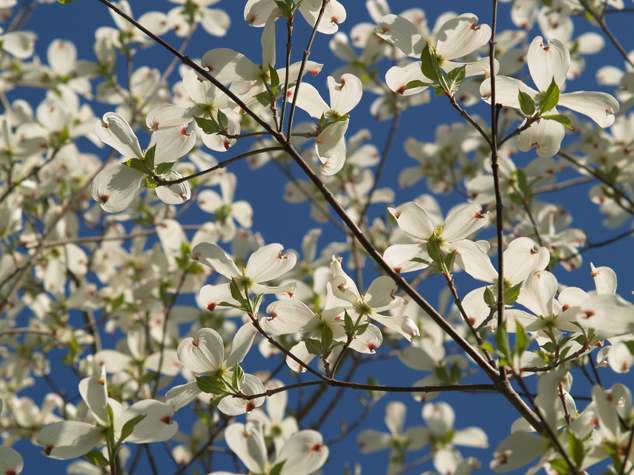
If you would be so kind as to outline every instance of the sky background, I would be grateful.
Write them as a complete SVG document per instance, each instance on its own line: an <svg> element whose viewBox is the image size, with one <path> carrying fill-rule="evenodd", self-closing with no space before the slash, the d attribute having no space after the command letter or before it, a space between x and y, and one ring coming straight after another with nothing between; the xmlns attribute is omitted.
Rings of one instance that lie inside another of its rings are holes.
<svg viewBox="0 0 634 475"><path fill-rule="evenodd" d="M254 208L253 231L261 233L266 243L281 242L285 247L299 250L304 233L319 225L309 218L309 204L289 205L282 198L287 179L271 164L254 173L242 161L228 168L239 177L235 200L248 200ZM24 27L37 33L36 52L45 63L47 45L55 38L74 41L80 59L94 60L93 46L95 29L100 26L115 26L107 8L96 0L76 0L72 5L40 4ZM395 206L428 192L423 180L408 190L399 190L397 176L403 168L416 163L404 153L403 143L409 136L421 141L433 141L436 125L463 121L443 98L437 98L429 104L407 110L403 114L380 186L392 188L396 193ZM489 436L489 450L461 450L464 456L477 456L484 466L480 473L487 473L494 447L510 433L510 425L517 417L515 410L499 395L445 393L439 400L449 402L456 413L456 430L475 425L484 429ZM225 10L233 20L226 38L211 37L199 26L186 51L191 58L199 58L211 48L226 47L238 50L257 63L261 60L260 29L251 28L243 20L244 0L222 0L213 7ZM555 272L560 282L589 290L594 288L589 263L611 266L620 278L619 293L627 298L633 286L628 274L633 263L630 238L615 245L585 253L582 268L570 274L559 267ZM572 226L588 230L591 242L598 242L624 231L631 221L617 231L605 229L597 206L588 200L589 183L556 195L546 194L542 199L563 205L575 216ZM356 446L358 430L330 449L331 459L322 471L328 474L341 474L343 463L361 463L364 474L385 473L388 452L365 456L359 455ZM469 1L427 2L408 0L391 0L393 14L414 7L424 8L430 27L445 8L459 13L475 13L482 23L491 24L491 2ZM624 60L608 42L600 54L586 57L586 70L582 78L568 84L567 91L598 90L613 93L612 88L603 88L596 85L595 74L599 66L610 65L622 68ZM428 374L411 371L393 359L376 365L364 365L354 380L362 382L372 373L382 384L409 385ZM372 143L382 151L391 122L376 122L369 113L369 107L376 96L366 92L359 106L352 112L348 136L365 127L372 131ZM422 425L421 406L406 394L382 398L362 427L386 431L383 421L385 405L389 400L401 400L409 406L406 427ZM330 72L344 64L327 49L331 36L318 35L310 59L325 64L322 74L307 79L327 98L326 78ZM24 440L14 447L25 456L25 474L38 473L45 467L49 473L63 473L66 462L47 460L39 453L41 449ZM354 392L348 391L322 432L326 440L339 433L338 420L345 419L352 423L363 411ZM169 52L156 45L139 52L135 64L164 69L172 60ZM609 15L609 23L628 51L632 48L631 13ZM362 1L343 1L349 17L339 28L347 34L356 23L372 21ZM132 0L131 4L135 18L150 10L167 11L177 5L164 0ZM53 360L53 380L72 395L77 392L77 378ZM310 31L302 18L295 21L295 43L292 61L299 61ZM428 281L418 290L435 306L444 283L437 277ZM44 98L44 92L16 89L8 94L9 99L26 98L34 105ZM319 251L327 242L344 240L342 235L332 224L324 224ZM263 362L258 350L254 348L244 364L245 371L255 371L271 363ZM163 446L156 444L152 448L160 463L160 474L174 473L175 469L168 458L159 456ZM464 199L455 192L446 196L436 196L444 213ZM184 214L182 224L200 224L213 217L198 211ZM500 30L512 27L509 18L510 3L500 3ZM189 432L193 417L182 409L175 418L185 432ZM239 143L226 154L211 153L220 161L250 148L250 144ZM282 63L285 34L283 22L278 22L278 65ZM583 32L600 30L581 19L575 18L575 36ZM27 393L39 402L48 389L39 379L35 388ZM516 155L516 164L520 168L537 156L533 152ZM474 281L457 279L460 292L464 295L477 285ZM91 105L97 117L115 108L92 101ZM480 104L469 109L469 113L489 117L488 105ZM381 204L371 207L369 218L386 215L386 207ZM216 468L233 469L233 461L219 456ZM86 139L79 142L84 151L94 150L103 158L109 151L92 149ZM176 48L180 45L181 39L170 33L162 37ZM574 385L572 394L588 395L587 384ZM318 407L304 422L313 423L320 416ZM418 473L433 469L429 463L407 473ZM364 280L366 287L374 276L369 265ZM150 136L139 133L141 147L145 148ZM485 382L481 376L466 378L462 382ZM145 459L136 473L148 473ZM293 382L283 369L279 376L286 382ZM384 73L391 64L385 60L379 65ZM409 457L413 460L427 453L424 449ZM610 387L610 370L601 369ZM324 399L326 403L335 395L332 388ZM171 85L180 78L175 72L169 79ZM535 28L529 33L529 41L540 32ZM298 111L298 120L306 120L308 116ZM289 399L292 405L298 395L290 393ZM586 403L579 400L578 406L581 410ZM493 236L492 229L483 235ZM575 372L576 382L582 379ZM564 177L575 177L571 172Z"/></svg>

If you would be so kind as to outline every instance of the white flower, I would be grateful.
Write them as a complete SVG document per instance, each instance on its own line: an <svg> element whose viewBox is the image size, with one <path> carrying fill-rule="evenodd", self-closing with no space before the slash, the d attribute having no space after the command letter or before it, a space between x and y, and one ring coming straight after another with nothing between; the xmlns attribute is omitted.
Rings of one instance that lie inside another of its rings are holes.
<svg viewBox="0 0 634 475"><path fill-rule="evenodd" d="M564 87L568 70L570 66L570 53L561 41L554 39L544 44L542 37L537 36L532 42L527 55L527 62L531 76L538 90L531 89L518 79L501 76L496 76L496 103L509 107L521 110L518 96L520 91L529 95L538 104L545 95L553 80L561 91ZM605 93L580 91L570 93L560 94L558 101L549 111L539 111L554 115L558 114L556 106L562 106L588 116L602 128L608 127L614 123L620 105L615 98ZM537 154L542 157L551 157L558 152L565 133L565 126L553 120L541 119L519 135L516 140L518 148L522 151L527 151L537 146ZM482 96L488 102L491 95L490 79L488 77L482 84L480 90Z"/></svg>

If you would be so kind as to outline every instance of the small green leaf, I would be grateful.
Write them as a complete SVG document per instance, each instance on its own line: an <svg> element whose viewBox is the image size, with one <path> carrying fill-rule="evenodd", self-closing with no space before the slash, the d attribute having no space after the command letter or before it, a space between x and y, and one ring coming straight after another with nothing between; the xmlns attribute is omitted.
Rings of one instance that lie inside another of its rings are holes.
<svg viewBox="0 0 634 475"><path fill-rule="evenodd" d="M147 415L143 414L135 417L126 422L123 427L121 431L121 436L118 442L122 442L126 439L131 435L133 431L135 426L141 422Z"/></svg>
<svg viewBox="0 0 634 475"><path fill-rule="evenodd" d="M425 264L429 266L430 265L432 265L432 262L429 261L418 257L416 257L410 260L413 262L417 262Z"/></svg>
<svg viewBox="0 0 634 475"><path fill-rule="evenodd" d="M74 1L72 0L56 0L59 2L57 3L64 4L70 4Z"/></svg>
<svg viewBox="0 0 634 475"><path fill-rule="evenodd" d="M171 174L172 169L175 164L175 162L163 162L157 166L155 171L156 175L161 176L170 176Z"/></svg>
<svg viewBox="0 0 634 475"><path fill-rule="evenodd" d="M205 393L218 395L227 394L226 384L222 378L216 378L209 376L199 376L201 377L196 377L197 385L200 390Z"/></svg>
<svg viewBox="0 0 634 475"><path fill-rule="evenodd" d="M442 74L439 67L437 56L435 48L432 48L428 45L426 45L422 52L421 57L421 70L424 75L428 78L437 83L440 83L440 77Z"/></svg>
<svg viewBox="0 0 634 475"><path fill-rule="evenodd" d="M447 75L445 79L448 88L448 92L453 93L459 90L460 87L464 81L466 76L466 66L461 66L450 71Z"/></svg>
<svg viewBox="0 0 634 475"><path fill-rule="evenodd" d="M484 341L480 346L481 349L485 351L489 351L490 352L495 353L496 351L492 344L490 342L486 341Z"/></svg>
<svg viewBox="0 0 634 475"><path fill-rule="evenodd" d="M359 336L363 335L369 326L369 323L367 323L360 325L358 328L355 336Z"/></svg>
<svg viewBox="0 0 634 475"><path fill-rule="evenodd" d="M321 355L322 353L322 345L321 341L314 339L310 339L306 338L308 339L304 339L305 344L307 349L310 354L317 355Z"/></svg>
<svg viewBox="0 0 634 475"><path fill-rule="evenodd" d="M510 360L510 351L507 331L506 330L506 322L503 322L498 328L495 339L498 350L501 354L505 356L507 360Z"/></svg>
<svg viewBox="0 0 634 475"><path fill-rule="evenodd" d="M154 164L154 160L156 149L156 145L153 145L145 154L144 158L147 166L150 170L154 170L155 166Z"/></svg>
<svg viewBox="0 0 634 475"><path fill-rule="evenodd" d="M520 283L504 291L504 303L506 304L510 304L515 302L519 296L520 294L521 287L521 283Z"/></svg>
<svg viewBox="0 0 634 475"><path fill-rule="evenodd" d="M233 277L230 284L230 289L232 297L246 307L246 303L245 298L241 293L240 289L235 279Z"/></svg>
<svg viewBox="0 0 634 475"><path fill-rule="evenodd" d="M274 466L269 473L269 475L280 475L286 460L284 460Z"/></svg>
<svg viewBox="0 0 634 475"><path fill-rule="evenodd" d="M526 175L520 168L516 169L516 175L518 182L518 186L520 190L525 195L523 196L528 196L528 191L529 191L527 183L527 179Z"/></svg>
<svg viewBox="0 0 634 475"><path fill-rule="evenodd" d="M202 129L203 133L210 135L215 134L223 130L221 126L212 118L210 119L195 117L195 120L198 126Z"/></svg>
<svg viewBox="0 0 634 475"><path fill-rule="evenodd" d="M152 175L153 173L142 160L138 159L129 159L125 164L130 167L137 170L149 175Z"/></svg>
<svg viewBox="0 0 634 475"><path fill-rule="evenodd" d="M561 475L565 475L569 472L569 468L568 464L564 459L560 458L556 459L549 462L552 468L556 471Z"/></svg>
<svg viewBox="0 0 634 475"><path fill-rule="evenodd" d="M327 353L330 349L333 341L333 334L332 329L328 326L327 325L322 328L322 338L323 354Z"/></svg>
<svg viewBox="0 0 634 475"><path fill-rule="evenodd" d="M243 370L238 363L236 365L233 372L232 379L232 385L236 391L240 392L244 386L245 380L245 374Z"/></svg>
<svg viewBox="0 0 634 475"><path fill-rule="evenodd" d="M108 467L110 464L101 451L97 450L92 450L83 456L89 463L98 467ZM57 0L61 3L63 3L62 0Z"/></svg>
<svg viewBox="0 0 634 475"><path fill-rule="evenodd" d="M560 90L553 77L551 83L540 102L540 114L543 114L548 111L554 108L558 104L560 96Z"/></svg>
<svg viewBox="0 0 634 475"><path fill-rule="evenodd" d="M220 126L221 130L225 130L228 127L229 123L227 116L221 110L217 110L217 121Z"/></svg>
<svg viewBox="0 0 634 475"><path fill-rule="evenodd" d="M267 91L263 91L263 92L256 94L255 97L256 99L262 106L267 107L271 104L271 96L269 92Z"/></svg>
<svg viewBox="0 0 634 475"><path fill-rule="evenodd" d="M544 119L549 120L553 120L560 123L566 127L567 128L572 130L571 122L569 118L567 116L559 114L555 114L557 115L546 115L541 117Z"/></svg>
<svg viewBox="0 0 634 475"><path fill-rule="evenodd" d="M402 94L405 91L410 89L422 87L429 87L433 86L433 83L428 83L418 80L414 80L409 82L408 82L404 90L401 91L399 88L399 92Z"/></svg>
<svg viewBox="0 0 634 475"><path fill-rule="evenodd" d="M345 311L344 324L344 328L347 334L351 336L353 336L354 327L354 323L348 313L346 309Z"/></svg>
<svg viewBox="0 0 634 475"><path fill-rule="evenodd" d="M433 234L427 243L427 252L434 262L440 266L444 263L443 257L438 240L435 234Z"/></svg>
<svg viewBox="0 0 634 475"><path fill-rule="evenodd" d="M521 110L527 117L532 117L536 109L536 105L534 99L528 94L520 90L518 94L518 98Z"/></svg>
<svg viewBox="0 0 634 475"><path fill-rule="evenodd" d="M324 114L322 112L322 114L319 120L318 119L317 128L319 129L323 129L326 123L326 119Z"/></svg>
<svg viewBox="0 0 634 475"><path fill-rule="evenodd" d="M450 378L452 382L452 384L458 384L460 381L462 374L457 364L453 364L450 369Z"/></svg>
<svg viewBox="0 0 634 475"><path fill-rule="evenodd" d="M271 81L271 90L274 91L276 90L280 83L279 78L279 76L277 72L273 66L269 65L269 70Z"/></svg>
<svg viewBox="0 0 634 475"><path fill-rule="evenodd" d="M522 325L516 320L516 343L514 348L513 353L521 357L528 345L529 341L525 331Z"/></svg>
<svg viewBox="0 0 634 475"><path fill-rule="evenodd" d="M445 261L445 267L450 274L453 270L454 265L456 256L456 250L454 250L446 256Z"/></svg>
<svg viewBox="0 0 634 475"><path fill-rule="evenodd" d="M492 291L489 287L486 287L484 294L484 300L485 302L489 307L494 309L497 308L497 303L494 295Z"/></svg>

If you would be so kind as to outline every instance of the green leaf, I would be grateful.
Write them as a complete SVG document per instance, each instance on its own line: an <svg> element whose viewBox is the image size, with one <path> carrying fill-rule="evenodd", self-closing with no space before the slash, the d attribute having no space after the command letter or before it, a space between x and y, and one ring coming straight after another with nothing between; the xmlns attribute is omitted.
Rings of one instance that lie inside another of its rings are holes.
<svg viewBox="0 0 634 475"><path fill-rule="evenodd" d="M535 112L536 108L536 104L533 98L528 94L520 90L518 94L518 98L521 110L527 117L532 117Z"/></svg>
<svg viewBox="0 0 634 475"><path fill-rule="evenodd" d="M460 381L462 374L457 364L453 364L450 369L450 377L453 385L454 384L458 384Z"/></svg>
<svg viewBox="0 0 634 475"><path fill-rule="evenodd" d="M154 164L154 160L156 149L156 145L153 145L145 154L144 159L145 157L145 162L147 166L150 170L154 170L155 166Z"/></svg>
<svg viewBox="0 0 634 475"><path fill-rule="evenodd" d="M319 120L318 119L317 128L319 129L323 129L326 123L326 119L324 114L322 112L322 114Z"/></svg>
<svg viewBox="0 0 634 475"><path fill-rule="evenodd" d="M524 329L520 323L516 320L516 343L514 348L513 353L521 357L524 352L528 346L529 342L527 335Z"/></svg>
<svg viewBox="0 0 634 475"><path fill-rule="evenodd" d="M210 394L227 394L226 384L221 377L201 376L196 378L198 388L203 392Z"/></svg>
<svg viewBox="0 0 634 475"><path fill-rule="evenodd" d="M409 82L408 82L404 90L402 91L398 90L402 93L407 90L420 87L429 87L433 86L433 83L428 83L418 80L414 80Z"/></svg>
<svg viewBox="0 0 634 475"><path fill-rule="evenodd" d="M445 267L450 274L453 270L456 254L456 250L454 250L446 256L445 261Z"/></svg>
<svg viewBox="0 0 634 475"><path fill-rule="evenodd" d="M427 243L427 251L429 255L435 263L442 267L444 261L443 257L438 240L435 234L433 234Z"/></svg>
<svg viewBox="0 0 634 475"><path fill-rule="evenodd" d="M486 287L484 294L484 300L487 305L491 308L497 309L497 304L496 299L492 291L489 287Z"/></svg>
<svg viewBox="0 0 634 475"><path fill-rule="evenodd" d="M558 104L560 96L560 91L553 77L551 83L540 102L540 115L545 113L553 108Z"/></svg>
<svg viewBox="0 0 634 475"><path fill-rule="evenodd" d="M559 114L554 114L556 115L546 115L541 117L544 119L549 120L553 120L560 123L566 127L567 128L572 130L571 122L569 118L567 116Z"/></svg>
<svg viewBox="0 0 634 475"><path fill-rule="evenodd" d="M485 351L489 351L490 352L495 353L496 351L492 344L490 342L486 341L484 341L480 346L481 349Z"/></svg>
<svg viewBox="0 0 634 475"><path fill-rule="evenodd" d="M510 360L510 351L507 331L506 330L506 322L503 322L498 328L495 339L497 347L499 352L505 356L507 360Z"/></svg>
<svg viewBox="0 0 634 475"><path fill-rule="evenodd" d="M440 78L443 74L441 73L435 48L433 49L428 45L426 45L422 52L421 57L421 70L424 75L428 78L437 83L440 83Z"/></svg>
<svg viewBox="0 0 634 475"><path fill-rule="evenodd" d="M565 475L570 472L569 471L569 467L567 463L564 459L560 458L556 459L549 462L552 468L560 474Z"/></svg>
<svg viewBox="0 0 634 475"><path fill-rule="evenodd" d="M126 422L123 427L121 431L121 436L118 442L122 442L126 439L131 435L133 431L135 426L141 422L147 415L143 414L135 417Z"/></svg>
<svg viewBox="0 0 634 475"><path fill-rule="evenodd" d="M528 191L529 191L527 183L527 178L525 174L520 168L516 169L516 175L518 182L518 186L520 190L524 195L525 197L528 196Z"/></svg>
<svg viewBox="0 0 634 475"><path fill-rule="evenodd" d="M83 456L89 463L98 467L108 467L110 464L101 451L97 450L92 450ZM57 0L61 3L63 3L62 0Z"/></svg>
<svg viewBox="0 0 634 475"><path fill-rule="evenodd" d="M156 188L158 185L158 183L149 175L145 177L144 183L144 187L149 188Z"/></svg>
<svg viewBox="0 0 634 475"><path fill-rule="evenodd" d="M237 392L241 391L244 385L245 381L245 374L243 370L238 363L236 365L233 372L232 379L232 385Z"/></svg>
<svg viewBox="0 0 634 475"><path fill-rule="evenodd" d="M442 87L438 85L435 85L433 86L434 90L434 98L437 97L445 95L445 91Z"/></svg>
<svg viewBox="0 0 634 475"><path fill-rule="evenodd" d="M203 133L211 135L220 132L223 128L212 118L210 119L195 117L195 120L198 126L202 129Z"/></svg>
<svg viewBox="0 0 634 475"><path fill-rule="evenodd" d="M626 346L632 355L634 355L634 341L623 341L623 342Z"/></svg>
<svg viewBox="0 0 634 475"><path fill-rule="evenodd" d="M351 336L353 336L354 327L354 323L348 313L346 309L345 311L344 324L344 328L347 334Z"/></svg>
<svg viewBox="0 0 634 475"><path fill-rule="evenodd" d="M330 349L333 341L333 334L332 329L328 326L327 325L322 328L322 334L321 336L322 338L323 354L327 353Z"/></svg>
<svg viewBox="0 0 634 475"><path fill-rule="evenodd" d="M367 323L360 325L358 328L355 336L359 336L363 335L369 326L369 323Z"/></svg>
<svg viewBox="0 0 634 475"><path fill-rule="evenodd" d="M318 340L314 339L310 339L306 338L308 339L304 339L305 344L307 349L310 354L317 355L321 355L322 353L322 343Z"/></svg>
<svg viewBox="0 0 634 475"><path fill-rule="evenodd" d="M445 79L448 88L448 92L453 93L457 91L460 87L465 79L466 75L466 66L461 66L450 71L447 75Z"/></svg>
<svg viewBox="0 0 634 475"><path fill-rule="evenodd" d="M279 76L277 72L273 66L269 65L269 70L271 81L271 90L274 92L276 90L280 83L279 78Z"/></svg>
<svg viewBox="0 0 634 475"><path fill-rule="evenodd" d="M232 297L246 307L246 303L245 298L241 293L240 289L235 279L233 277L230 284L230 289Z"/></svg>
<svg viewBox="0 0 634 475"><path fill-rule="evenodd" d="M429 261L418 257L416 257L410 260L413 262L416 262L423 263L427 265L432 265L432 262Z"/></svg>
<svg viewBox="0 0 634 475"><path fill-rule="evenodd" d="M153 173L142 160L138 159L129 159L125 164L130 167L132 168L140 171L147 174L152 175Z"/></svg>
<svg viewBox="0 0 634 475"><path fill-rule="evenodd" d="M229 123L227 116L220 110L218 110L217 113L217 121L221 128L221 130L225 130L228 127Z"/></svg>
<svg viewBox="0 0 634 475"><path fill-rule="evenodd" d="M515 302L519 296L520 294L521 287L521 283L520 283L504 291L504 303L506 304L510 304Z"/></svg>
<svg viewBox="0 0 634 475"><path fill-rule="evenodd" d="M172 169L175 164L175 162L163 162L156 167L155 174L161 176L170 176L171 174Z"/></svg>
<svg viewBox="0 0 634 475"><path fill-rule="evenodd" d="M59 2L57 3L64 4L70 4L74 1L72 0L56 0Z"/></svg>
<svg viewBox="0 0 634 475"><path fill-rule="evenodd" d="M263 91L263 92L256 94L255 97L258 102L265 107L268 107L271 103L271 96L269 92L267 91Z"/></svg>
<svg viewBox="0 0 634 475"><path fill-rule="evenodd" d="M284 460L274 466L269 473L269 475L280 475L283 467L286 461L287 460Z"/></svg>

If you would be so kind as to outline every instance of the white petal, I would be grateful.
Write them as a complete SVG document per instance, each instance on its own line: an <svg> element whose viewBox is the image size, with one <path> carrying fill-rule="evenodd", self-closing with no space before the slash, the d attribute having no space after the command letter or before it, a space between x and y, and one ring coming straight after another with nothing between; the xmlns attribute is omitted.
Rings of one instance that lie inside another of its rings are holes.
<svg viewBox="0 0 634 475"><path fill-rule="evenodd" d="M504 252L504 265L505 267L504 278L514 285L524 281L533 270L543 270L549 264L550 256L548 249L544 247L538 247L532 239L524 237L515 239Z"/></svg>
<svg viewBox="0 0 634 475"><path fill-rule="evenodd" d="M424 91L429 86L406 89L407 85L412 81L417 80L426 83L431 83L433 82L422 73L421 68L421 62L413 62L405 66L394 66L389 69L385 77L386 83L391 90L404 96L414 95Z"/></svg>
<svg viewBox="0 0 634 475"><path fill-rule="evenodd" d="M565 127L561 124L553 120L549 120L541 119L522 132L516 138L516 145L522 152L527 152L536 146L536 153L541 157L552 157L558 152L565 134Z"/></svg>
<svg viewBox="0 0 634 475"><path fill-rule="evenodd" d="M161 129L181 126L187 124L193 120L187 113L188 109L172 104L167 104L156 107L147 114L146 120L146 124L149 130L154 131ZM185 77L191 77L189 73L195 74L191 69L186 73ZM207 81L204 81L208 84L212 84ZM197 82L203 84L199 81L195 81Z"/></svg>
<svg viewBox="0 0 634 475"><path fill-rule="evenodd" d="M240 278L242 275L231 258L218 246L212 243L203 242L195 246L192 250L192 259L199 261L199 262L208 266L229 279L234 278Z"/></svg>
<svg viewBox="0 0 634 475"><path fill-rule="evenodd" d="M86 423L73 421L63 421L48 425L40 430L37 437L37 443L46 447L44 453L52 458L61 459L71 459L79 457L86 454L96 446L105 441L106 429Z"/></svg>
<svg viewBox="0 0 634 475"><path fill-rule="evenodd" d="M438 37L436 49L438 54L442 59L447 61L465 56L485 45L489 40L491 36L491 29L487 24L477 25L478 17L472 14L464 14L450 20L443 25L438 33Z"/></svg>
<svg viewBox="0 0 634 475"><path fill-rule="evenodd" d="M403 433L404 424L407 416L407 410L405 405L398 401L389 402L386 407L385 424L393 435L399 435Z"/></svg>
<svg viewBox="0 0 634 475"><path fill-rule="evenodd" d="M369 429L370 430L365 430L360 433L357 439L361 453L368 454L366 453L371 453L389 448L392 437L387 433Z"/></svg>
<svg viewBox="0 0 634 475"><path fill-rule="evenodd" d="M593 328L602 332L609 336L615 336L633 332L634 330L634 306L617 295L598 295L592 297L582 304L581 309L582 314L577 317L578 323L586 328Z"/></svg>
<svg viewBox="0 0 634 475"><path fill-rule="evenodd" d="M227 396L221 400L217 408L226 415L231 416L235 416L249 412L253 409L262 405L265 400L265 396L250 400L246 400L238 397ZM265 389L261 381L256 377L250 374L245 374L245 382L241 392L246 395L264 394Z"/></svg>
<svg viewBox="0 0 634 475"><path fill-rule="evenodd" d="M592 92L581 91L577 92L562 94L558 104L580 113L588 116L600 126L604 128L611 126L615 120L615 115L619 110L619 103L615 98L608 94L600 92Z"/></svg>
<svg viewBox="0 0 634 475"><path fill-rule="evenodd" d="M427 253L427 243L420 244L396 244L387 248L384 253L383 258L393 270L400 274L424 269L429 266L424 263L413 261L414 258L419 258L431 263L431 259Z"/></svg>
<svg viewBox="0 0 634 475"><path fill-rule="evenodd" d="M615 294L617 286L617 277L615 272L611 268L603 266L596 269L592 263L591 264L592 273L591 274L594 279L597 292L597 294Z"/></svg>
<svg viewBox="0 0 634 475"><path fill-rule="evenodd" d="M181 364L192 371L199 373L211 372L218 368L224 361L224 344L220 335L214 330L210 328L201 328L196 333L195 338L189 337L184 339L178 346L178 357Z"/></svg>
<svg viewBox="0 0 634 475"><path fill-rule="evenodd" d="M369 324L365 332L361 336L356 336L350 345L350 348L362 354L370 354L375 353L375 350L380 347L383 341L383 337L379 328L373 324Z"/></svg>
<svg viewBox="0 0 634 475"><path fill-rule="evenodd" d="M190 152L195 145L196 141L196 135L193 131L188 132L187 123L176 127L161 128L153 133L150 141L149 148L156 145L154 161L156 165L166 162L173 162Z"/></svg>
<svg viewBox="0 0 634 475"><path fill-rule="evenodd" d="M263 329L268 333L275 336L309 331L307 326L313 322L318 320L313 311L309 308L302 301L292 300L282 300L274 302L267 308L267 312L271 317L269 318L265 317L259 322Z"/></svg>
<svg viewBox="0 0 634 475"><path fill-rule="evenodd" d="M47 50L47 60L52 69L57 73L63 75L69 75L75 67L77 55L77 51L73 43L69 41L64 41L59 39L55 39L50 44Z"/></svg>
<svg viewBox="0 0 634 475"><path fill-rule="evenodd" d="M410 317L404 315L394 316L386 316L373 312L370 317L390 329L400 334L409 341L420 334L418 328Z"/></svg>
<svg viewBox="0 0 634 475"><path fill-rule="evenodd" d="M322 115L327 113L331 109L325 101L324 101L315 87L308 83L302 83L299 90L299 94L297 97L296 106L305 111L314 118L319 119ZM291 91L294 95L296 90L294 87Z"/></svg>
<svg viewBox="0 0 634 475"><path fill-rule="evenodd" d="M103 121L98 121L95 125L95 132L102 142L114 148L126 158L136 158L143 159L143 155L137 138L130 126L124 118L117 114L109 112L103 115Z"/></svg>
<svg viewBox="0 0 634 475"><path fill-rule="evenodd" d="M110 425L107 405L108 401L108 396L106 380L106 372L105 367L102 367L101 375L82 379L79 384L79 390L82 397L86 403L97 422L103 427L107 427Z"/></svg>
<svg viewBox="0 0 634 475"><path fill-rule="evenodd" d="M491 461L490 468L497 473L505 473L516 469L525 465L546 452L550 445L550 441L535 434L521 431L519 431L504 439L496 448L494 452L495 459Z"/></svg>
<svg viewBox="0 0 634 475"><path fill-rule="evenodd" d="M272 11L278 7L274 2L270 2L259 0L249 0L245 6L244 15L244 19L253 26L258 27L262 27L264 26Z"/></svg>
<svg viewBox="0 0 634 475"><path fill-rule="evenodd" d="M218 48L209 51L203 55L201 62L202 67L208 70L210 74L223 84L227 84L234 81L245 80L257 80L261 74L261 70L250 60L242 54L230 49L224 48Z"/></svg>
<svg viewBox="0 0 634 475"><path fill-rule="evenodd" d="M124 210L131 204L142 185L147 174L126 165L115 165L107 167L98 174L93 181L91 189L91 195L94 200L98 201L104 211L112 213L117 213Z"/></svg>
<svg viewBox="0 0 634 475"><path fill-rule="evenodd" d="M456 247L456 253L457 263L470 275L474 278L481 281L491 283L498 277L498 273L493 266L489 257L475 242L467 240L461 240Z"/></svg>
<svg viewBox="0 0 634 475"><path fill-rule="evenodd" d="M167 186L160 186L155 189L158 198L164 203L176 205L183 203L191 198L191 190L188 182L185 181L180 183ZM168 180L177 180L183 177L176 170L172 170Z"/></svg>
<svg viewBox="0 0 634 475"><path fill-rule="evenodd" d="M203 307L208 309L209 311L213 311L217 305L223 302L234 303L239 303L234 300L231 294L230 285L228 284L221 284L219 285L206 285L201 288L199 294L199 303L201 303Z"/></svg>
<svg viewBox="0 0 634 475"><path fill-rule="evenodd" d="M285 462L280 475L306 475L311 474L323 466L328 458L329 450L323 443L323 438L319 432L312 430L303 430L290 437L283 446L273 464L273 466L285 460Z"/></svg>
<svg viewBox="0 0 634 475"><path fill-rule="evenodd" d="M225 36L231 23L229 15L223 9L216 9L202 8L203 15L200 21L206 32L214 36L220 37Z"/></svg>
<svg viewBox="0 0 634 475"><path fill-rule="evenodd" d="M247 322L238 330L234 336L230 350L225 363L228 368L232 368L237 364L241 363L251 348L254 338L257 332L255 328L251 322Z"/></svg>
<svg viewBox="0 0 634 475"><path fill-rule="evenodd" d="M562 42L556 39L549 41L545 46L541 37L539 36L532 41L527 54L527 61L531 76L538 89L543 92L547 90L554 78L556 84L561 88L565 84L566 76L570 63L570 55L568 50Z"/></svg>
<svg viewBox="0 0 634 475"><path fill-rule="evenodd" d="M421 206L414 202L407 202L395 208L388 208L388 211L393 215L401 229L406 233L416 239L424 240L428 240L434 232L434 227L430 217L427 213Z"/></svg>
<svg viewBox="0 0 634 475"><path fill-rule="evenodd" d="M404 17L391 14L388 14L382 18L376 30L377 35L395 46L406 55L415 58L419 58L426 44L425 40L421 35L416 26Z"/></svg>
<svg viewBox="0 0 634 475"><path fill-rule="evenodd" d="M184 385L180 385L172 388L165 394L166 404L169 404L176 411L187 405L203 392L198 387L197 382L195 380Z"/></svg>
<svg viewBox="0 0 634 475"><path fill-rule="evenodd" d="M259 249L251 255L248 261L245 274L247 276L256 283L264 282L278 278L282 276L292 269L295 265L298 257L294 254L281 255L284 248L281 244L270 244Z"/></svg>
<svg viewBox="0 0 634 475"><path fill-rule="evenodd" d="M395 296L394 294L399 288L390 276L380 276L373 281L367 291L364 297L366 303L376 311L383 311L401 306L405 304L405 299Z"/></svg>
<svg viewBox="0 0 634 475"><path fill-rule="evenodd" d="M445 224L440 235L443 240L453 242L466 238L487 224L487 220L488 212L483 214L481 205L477 204L469 204L458 208L454 208L451 213L447 216Z"/></svg>
<svg viewBox="0 0 634 475"><path fill-rule="evenodd" d="M0 473L7 474L18 474L22 472L24 464L22 456L18 452L13 449L9 447L4 446L0 446Z"/></svg>
<svg viewBox="0 0 634 475"><path fill-rule="evenodd" d="M496 103L501 104L506 107L515 108L513 109L521 110L518 97L520 90L528 94L534 99L538 93L538 92L527 86L521 81L517 79L504 76L495 76L496 94ZM491 89L490 78L486 78L483 82L480 88L480 93L486 103L490 103Z"/></svg>
<svg viewBox="0 0 634 475"><path fill-rule="evenodd" d="M549 317L553 315L553 307L554 297L558 290L558 283L556 277L548 271L537 271L530 274L526 281L517 301L520 304L524 306L538 316Z"/></svg>
<svg viewBox="0 0 634 475"><path fill-rule="evenodd" d="M245 465L250 472L257 473L266 473L267 467L268 455L261 426L258 421L250 421L245 425L238 423L234 423L228 426L224 433L225 439L231 451L235 453Z"/></svg>
<svg viewBox="0 0 634 475"><path fill-rule="evenodd" d="M126 422L140 415L145 415L146 417L134 427L132 434L125 441L135 443L142 443L161 442L171 439L176 433L178 429L178 423L170 418L175 415L175 410L172 405L155 400L147 399L138 402L129 407L122 416L115 421L115 430L118 431L122 429Z"/></svg>
<svg viewBox="0 0 634 475"><path fill-rule="evenodd" d="M326 128L316 139L316 149L318 157L322 163L321 170L322 174L328 176L332 176L342 169L345 164L346 154L345 132L346 132L349 124L349 120L336 122L336 123Z"/></svg>
<svg viewBox="0 0 634 475"><path fill-rule="evenodd" d="M346 12L344 7L336 0L331 0L327 5L322 19L318 27L317 31L324 34L335 34L338 30L338 24L344 22L346 18ZM303 0L299 8L302 15L312 28L315 26L322 3L322 0Z"/></svg>
<svg viewBox="0 0 634 475"><path fill-rule="evenodd" d="M360 102L363 92L363 84L359 78L352 74L346 73L341 76L340 83L336 83L332 75L327 78L330 95L331 109L342 115L349 113Z"/></svg>

